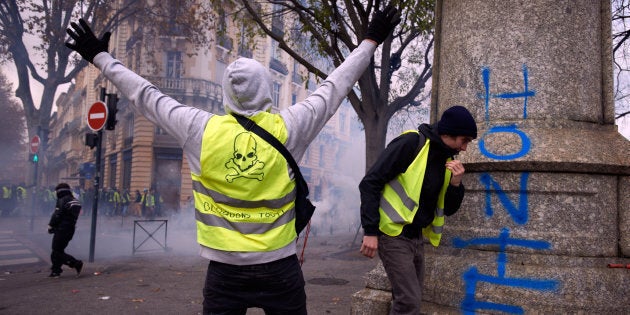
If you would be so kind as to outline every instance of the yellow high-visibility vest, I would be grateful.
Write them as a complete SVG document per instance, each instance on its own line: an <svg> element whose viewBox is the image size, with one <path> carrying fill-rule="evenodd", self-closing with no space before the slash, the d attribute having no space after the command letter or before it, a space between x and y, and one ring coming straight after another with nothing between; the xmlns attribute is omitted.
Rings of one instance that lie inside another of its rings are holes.
<svg viewBox="0 0 630 315"><path fill-rule="evenodd" d="M192 174L193 186L193 193L195 201L198 242L206 247L226 251L259 252L270 251L281 248L294 241L297 236L294 223L295 217L295 183L289 176L288 164L282 155L276 149L254 133L246 130L230 115L220 116L216 115L211 118L206 125L201 147L200 162L201 174ZM262 112L250 118L278 139L282 144L287 141L287 130L280 115Z"/></svg>
<svg viewBox="0 0 630 315"><path fill-rule="evenodd" d="M18 186L16 190L17 190L17 195L16 195L18 200L25 200L27 197L27 191L24 187L20 186Z"/></svg>
<svg viewBox="0 0 630 315"><path fill-rule="evenodd" d="M434 219L431 224L423 229L423 235L428 238L432 245L437 247L440 243L444 221L444 199L451 177L451 171L446 169L443 184L438 197L437 209L419 209L419 201L426 168L430 144L430 140L426 139L425 144L405 172L400 174L384 186L380 202L379 211L380 215L379 228L382 232L390 236L395 236L400 235L405 225L412 223L413 219L418 211L435 211ZM405 131L419 133L415 130Z"/></svg>

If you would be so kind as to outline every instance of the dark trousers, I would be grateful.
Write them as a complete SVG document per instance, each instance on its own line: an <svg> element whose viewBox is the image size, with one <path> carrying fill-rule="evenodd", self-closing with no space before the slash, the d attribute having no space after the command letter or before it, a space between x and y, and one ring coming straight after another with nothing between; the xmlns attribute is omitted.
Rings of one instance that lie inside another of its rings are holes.
<svg viewBox="0 0 630 315"><path fill-rule="evenodd" d="M52 264L51 271L57 273L61 273L63 264L67 265L73 269L79 261L69 254L65 253L65 249L69 243L72 238L74 233L74 229L61 229L56 231L55 232L52 242L52 247L51 260Z"/></svg>
<svg viewBox="0 0 630 315"><path fill-rule="evenodd" d="M421 236L419 239L410 239L402 236L394 237L379 235L378 250L379 256L392 286L392 294L393 300L390 315L409 314L415 315L420 314L420 305L422 297L422 288L424 276L424 263L423 240Z"/></svg>
<svg viewBox="0 0 630 315"><path fill-rule="evenodd" d="M250 307L262 308L267 315L278 314L294 315L307 314L306 307L306 296L304 288L305 282L296 254L276 261L262 264L240 266L220 263L211 261L208 266L205 285L203 292L204 296L203 309L203 315L244 315Z"/></svg>

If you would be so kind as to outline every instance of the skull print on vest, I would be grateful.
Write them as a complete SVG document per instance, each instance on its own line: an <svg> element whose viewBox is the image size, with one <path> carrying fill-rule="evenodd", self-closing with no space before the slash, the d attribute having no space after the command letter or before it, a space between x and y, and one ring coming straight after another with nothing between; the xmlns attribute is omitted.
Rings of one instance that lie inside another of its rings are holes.
<svg viewBox="0 0 630 315"><path fill-rule="evenodd" d="M234 140L234 149L233 156L225 165L230 171L225 177L227 181L231 183L235 179L241 177L262 181L264 177L263 169L265 165L264 161L259 160L257 154L257 143L254 137L248 132L244 132L237 135Z"/></svg>

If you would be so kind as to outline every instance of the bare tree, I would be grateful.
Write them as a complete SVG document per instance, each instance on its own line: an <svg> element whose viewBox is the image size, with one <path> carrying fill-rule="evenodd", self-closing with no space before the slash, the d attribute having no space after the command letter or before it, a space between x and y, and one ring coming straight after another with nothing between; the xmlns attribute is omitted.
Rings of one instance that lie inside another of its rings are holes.
<svg viewBox="0 0 630 315"><path fill-rule="evenodd" d="M2 0L0 4L0 62L10 62L15 66L18 83L15 93L24 109L29 136L33 136L41 129L42 149L46 151L49 126L56 92L60 86L72 81L88 64L64 45L68 38L66 30L71 22L83 17L94 30L114 30L121 22L133 16L139 23L151 24L157 30L176 29L182 35L199 44L209 41L204 30L207 20L207 12L195 0L177 1L155 1L142 0L120 1L98 0L91 1L75 0L58 1L54 0ZM43 88L37 105L31 87L33 81L39 83Z"/></svg>
<svg viewBox="0 0 630 315"><path fill-rule="evenodd" d="M615 105L615 120L630 114L630 82L629 78L630 74L630 41L627 40L630 38L630 1L626 0L611 0L612 12L612 33L613 47L613 58L615 69L615 89L614 93Z"/></svg>
<svg viewBox="0 0 630 315"><path fill-rule="evenodd" d="M432 72L430 57L433 45L433 17L434 1L395 1L391 2L401 11L402 21L391 36L381 45L373 61L358 82L358 88L350 92L348 98L364 127L366 139L366 167L370 168L385 145L388 122L393 115L402 108L420 105L418 99L425 89ZM367 30L370 18L375 11L384 8L386 3L376 0L359 1L309 0L275 0L254 2L244 0L235 2L235 7L231 9L235 21L245 24L253 22L259 27L243 27L245 33L260 32L270 37L276 43L278 48L285 52L320 79L325 78L329 69L321 59L330 60L335 67L341 64L350 51L357 47ZM225 1L214 0L215 8L225 8Z"/></svg>
<svg viewBox="0 0 630 315"><path fill-rule="evenodd" d="M0 180L4 180L21 179L13 182L23 181L23 176L24 170L20 166L25 164L26 146L26 130L24 113L21 106L13 96L12 85L3 73L0 73L0 112L3 112L0 116L0 126L2 126L2 132L0 132L0 147L3 147L0 151Z"/></svg>

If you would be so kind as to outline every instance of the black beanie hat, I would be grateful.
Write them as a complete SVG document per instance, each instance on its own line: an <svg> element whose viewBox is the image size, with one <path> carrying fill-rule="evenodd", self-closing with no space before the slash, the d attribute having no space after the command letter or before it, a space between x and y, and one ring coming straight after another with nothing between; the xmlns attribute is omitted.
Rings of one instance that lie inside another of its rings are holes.
<svg viewBox="0 0 630 315"><path fill-rule="evenodd" d="M470 112L464 106L454 106L447 109L442 115L437 125L438 134L442 135L463 136L470 136L477 139L477 128L476 123Z"/></svg>

